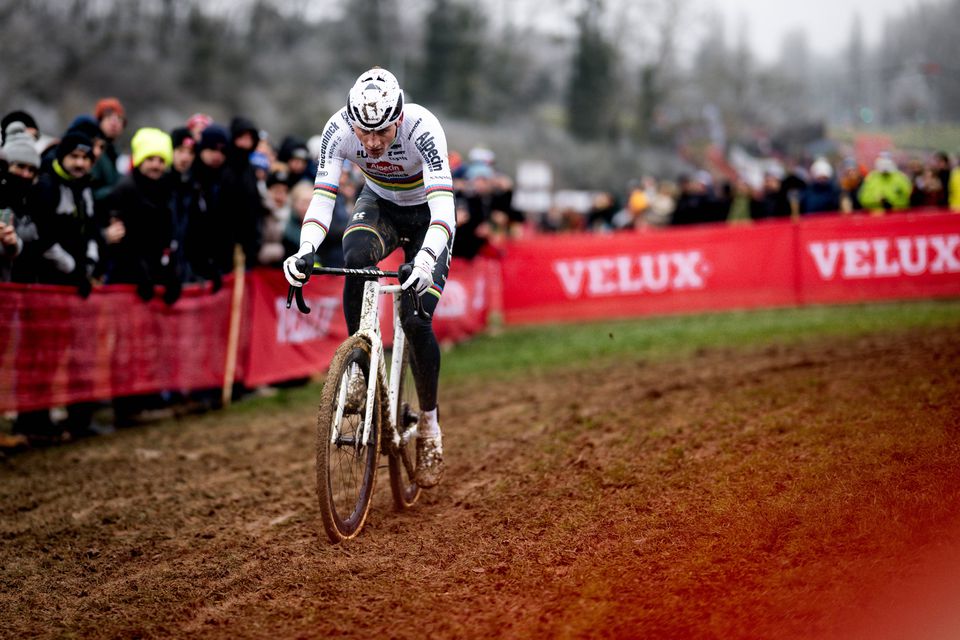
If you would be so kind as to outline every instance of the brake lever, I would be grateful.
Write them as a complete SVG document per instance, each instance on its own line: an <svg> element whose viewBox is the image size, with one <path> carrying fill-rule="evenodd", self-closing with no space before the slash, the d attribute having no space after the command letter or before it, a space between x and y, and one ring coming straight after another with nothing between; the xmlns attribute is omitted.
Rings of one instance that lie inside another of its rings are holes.
<svg viewBox="0 0 960 640"><path fill-rule="evenodd" d="M305 302L303 295L302 287L296 287L289 285L286 303L286 308L289 309L295 296L296 300L297 306L301 313L309 314L311 310Z"/></svg>

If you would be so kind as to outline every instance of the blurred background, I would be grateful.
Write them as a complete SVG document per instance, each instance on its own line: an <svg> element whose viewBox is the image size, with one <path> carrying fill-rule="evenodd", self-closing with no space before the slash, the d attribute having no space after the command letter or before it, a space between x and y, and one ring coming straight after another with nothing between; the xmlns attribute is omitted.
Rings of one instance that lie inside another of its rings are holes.
<svg viewBox="0 0 960 640"><path fill-rule="evenodd" d="M141 126L176 127L194 112L205 112L224 123L241 113L277 139L289 134L310 138L341 104L356 74L375 63L395 71L411 100L425 105L442 117L452 149L464 152L479 145L495 151L499 169L513 174L521 161L548 161L555 187L622 190L629 179L646 174L668 176L713 161L776 156L810 159L822 155L847 156L860 136L881 136L881 146L955 153L960 147L960 0L844 2L711 2L707 0L560 0L549 5L525 0L329 0L1 0L0 9L0 110L24 109L35 116L42 131L56 137L77 114L91 112L99 97L116 95L127 108L127 137Z"/></svg>

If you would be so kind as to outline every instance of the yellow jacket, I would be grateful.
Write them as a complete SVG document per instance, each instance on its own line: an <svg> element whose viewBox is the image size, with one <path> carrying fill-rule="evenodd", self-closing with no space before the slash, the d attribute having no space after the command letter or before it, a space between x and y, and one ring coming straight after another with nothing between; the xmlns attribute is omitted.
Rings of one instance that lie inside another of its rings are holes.
<svg viewBox="0 0 960 640"><path fill-rule="evenodd" d="M960 213L960 165L951 171L948 188L948 203L951 211Z"/></svg>

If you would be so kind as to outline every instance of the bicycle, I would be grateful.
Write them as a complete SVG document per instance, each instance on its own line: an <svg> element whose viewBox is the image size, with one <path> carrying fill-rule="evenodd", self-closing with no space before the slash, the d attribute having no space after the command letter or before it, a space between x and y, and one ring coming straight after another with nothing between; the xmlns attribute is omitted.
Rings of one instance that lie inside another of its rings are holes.
<svg viewBox="0 0 960 640"><path fill-rule="evenodd" d="M312 274L372 276L379 279L365 282L359 330L339 345L331 361L322 391L317 420L316 453L316 485L321 515L325 530L332 544L353 538L361 532L370 510L380 455L387 455L391 490L395 509L401 511L413 507L422 492L415 480L417 427L420 413L406 339L399 320L402 295L412 295L416 313L424 313L413 290L403 291L400 284L386 285L380 283L379 278L395 278L402 282L409 275L410 265L402 265L397 272L368 269L314 267ZM388 373L380 325L380 295L392 296L392 345L390 369ZM311 312L303 298L302 286L288 289L287 309L295 295L298 309L303 313ZM358 403L348 403L351 381L359 379L366 391ZM307 267L298 264L301 273Z"/></svg>

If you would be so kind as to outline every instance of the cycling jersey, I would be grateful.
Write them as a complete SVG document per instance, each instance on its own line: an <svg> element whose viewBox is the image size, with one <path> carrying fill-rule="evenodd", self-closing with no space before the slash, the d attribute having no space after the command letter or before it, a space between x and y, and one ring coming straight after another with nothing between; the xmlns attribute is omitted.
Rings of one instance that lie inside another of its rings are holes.
<svg viewBox="0 0 960 640"><path fill-rule="evenodd" d="M416 104L406 104L396 138L383 155L375 159L368 157L361 142L354 133L345 107L331 117L323 129L313 198L302 223L300 243L309 242L316 251L329 229L344 159L354 162L365 177L367 186L379 197L401 206L429 205L430 222L421 247L430 250L434 256L439 256L447 246L455 231L455 211L451 171L448 164L445 134L437 118L425 108Z"/></svg>

